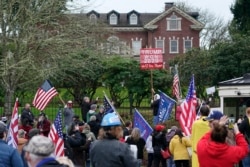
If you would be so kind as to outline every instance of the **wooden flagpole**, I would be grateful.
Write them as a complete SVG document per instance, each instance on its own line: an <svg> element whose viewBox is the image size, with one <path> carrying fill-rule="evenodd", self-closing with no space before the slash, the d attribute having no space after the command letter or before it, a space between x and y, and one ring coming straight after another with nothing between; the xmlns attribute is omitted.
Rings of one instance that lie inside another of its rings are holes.
<svg viewBox="0 0 250 167"><path fill-rule="evenodd" d="M64 106L62 107L64 108L66 104L65 103L60 94L58 92L58 96L60 100Z"/></svg>

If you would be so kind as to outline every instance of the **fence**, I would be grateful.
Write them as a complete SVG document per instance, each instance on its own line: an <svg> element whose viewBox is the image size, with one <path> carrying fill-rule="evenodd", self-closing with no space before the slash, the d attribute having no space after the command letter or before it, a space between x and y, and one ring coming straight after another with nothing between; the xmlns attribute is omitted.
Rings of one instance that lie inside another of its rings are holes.
<svg viewBox="0 0 250 167"><path fill-rule="evenodd" d="M56 99L53 99L45 109L44 111L50 120L53 121L59 109L63 107L61 101L55 98ZM117 110L124 121L129 120L133 120L133 113L134 107L129 107L129 99L126 99L122 105L118 108L115 109ZM150 124L152 124L152 119L153 115L152 114L152 110L150 107L150 105L149 100L146 99L142 101L140 106L143 106L141 107L137 107L137 109L143 116L148 122ZM173 110L170 120L166 122L167 126L168 124L169 126L178 124L175 120L175 110ZM73 106L74 111L76 115L79 115L81 119L81 110L79 104L78 104L75 102ZM22 100L20 101L19 102L19 107L18 109L20 114L26 103L30 103L30 101L26 100ZM31 110L32 112L35 116L37 118L40 112L40 111L35 108L36 107L31 107ZM4 108L2 105L0 108L0 116L5 116L4 112ZM101 105L103 101L101 98L98 102L98 105ZM14 105L14 102L11 103L12 109ZM12 112L11 110L10 113Z"/></svg>

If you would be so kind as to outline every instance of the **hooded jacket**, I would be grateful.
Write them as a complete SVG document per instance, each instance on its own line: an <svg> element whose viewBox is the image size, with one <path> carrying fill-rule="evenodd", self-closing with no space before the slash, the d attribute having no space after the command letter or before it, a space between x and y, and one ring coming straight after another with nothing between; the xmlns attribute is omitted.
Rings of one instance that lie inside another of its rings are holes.
<svg viewBox="0 0 250 167"><path fill-rule="evenodd" d="M134 167L138 166L137 160L133 157L133 154L129 147L128 143L123 143L115 139L101 139L103 140L98 140L94 141L90 149L90 158L92 166L93 167Z"/></svg>
<svg viewBox="0 0 250 167"><path fill-rule="evenodd" d="M242 134L239 133L235 136L236 140L236 146L231 146L225 143L219 143L212 141L211 140L210 135L211 137L211 132L207 132L201 139L198 143L197 148L197 153L200 166L201 167L212 167L210 166L217 167L232 167L247 155L248 151L248 146Z"/></svg>
<svg viewBox="0 0 250 167"><path fill-rule="evenodd" d="M187 147L191 147L192 145L191 146L191 141L185 137L182 137L181 139L181 143L180 141L180 137L177 135L175 135L171 140L170 142L169 149L174 158L174 160L189 160L190 158L189 159L189 154L187 150Z"/></svg>

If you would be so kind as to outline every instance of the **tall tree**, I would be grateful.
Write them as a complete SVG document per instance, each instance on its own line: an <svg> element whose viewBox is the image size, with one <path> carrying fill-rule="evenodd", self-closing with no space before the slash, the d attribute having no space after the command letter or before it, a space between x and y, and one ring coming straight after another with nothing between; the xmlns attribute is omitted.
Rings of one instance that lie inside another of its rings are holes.
<svg viewBox="0 0 250 167"><path fill-rule="evenodd" d="M232 33L237 32L241 34L249 34L250 28L250 0L236 0L234 4L231 8L231 12L232 12L234 16L233 18L231 30L232 30Z"/></svg>
<svg viewBox="0 0 250 167"><path fill-rule="evenodd" d="M68 0L55 0L51 1L43 0L38 1L28 0L20 0L16 1L10 0L0 0L0 23L1 27L0 48L0 82L5 92L5 114L10 115L14 93L19 88L24 90L31 89L36 92L37 87L43 80L56 75L59 69L59 63L61 60L70 59L69 55L80 49L84 46L84 38L89 34L91 27L86 25L86 20L80 16L65 14L66 9L65 5Z"/></svg>

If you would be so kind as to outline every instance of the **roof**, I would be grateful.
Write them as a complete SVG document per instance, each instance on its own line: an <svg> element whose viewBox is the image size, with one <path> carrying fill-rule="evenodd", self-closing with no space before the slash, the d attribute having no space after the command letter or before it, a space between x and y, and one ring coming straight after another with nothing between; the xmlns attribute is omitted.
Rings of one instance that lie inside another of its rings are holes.
<svg viewBox="0 0 250 167"><path fill-rule="evenodd" d="M150 24L155 23L155 20L159 21L158 20L165 16L172 11L174 11L178 13L189 20L193 23L199 25L203 27L203 24L198 21L197 19L199 15L199 13L197 12L184 12L177 8L178 7L173 6L167 10L160 13L140 13L134 10L129 11L131 12L125 13L120 13L116 11L113 10L107 13L99 13L93 10L85 14L88 16L91 12L92 13L98 14L99 20L105 23L109 23L108 16L112 13L117 13L119 16L119 20L117 25L112 25L112 27L143 27ZM138 15L139 17L138 24L136 25L130 25L129 22L128 15L132 13L134 13Z"/></svg>
<svg viewBox="0 0 250 167"><path fill-rule="evenodd" d="M243 77L235 78L233 79L220 82L219 81L219 86L228 86L243 85L250 85L250 73L247 73L242 76Z"/></svg>

